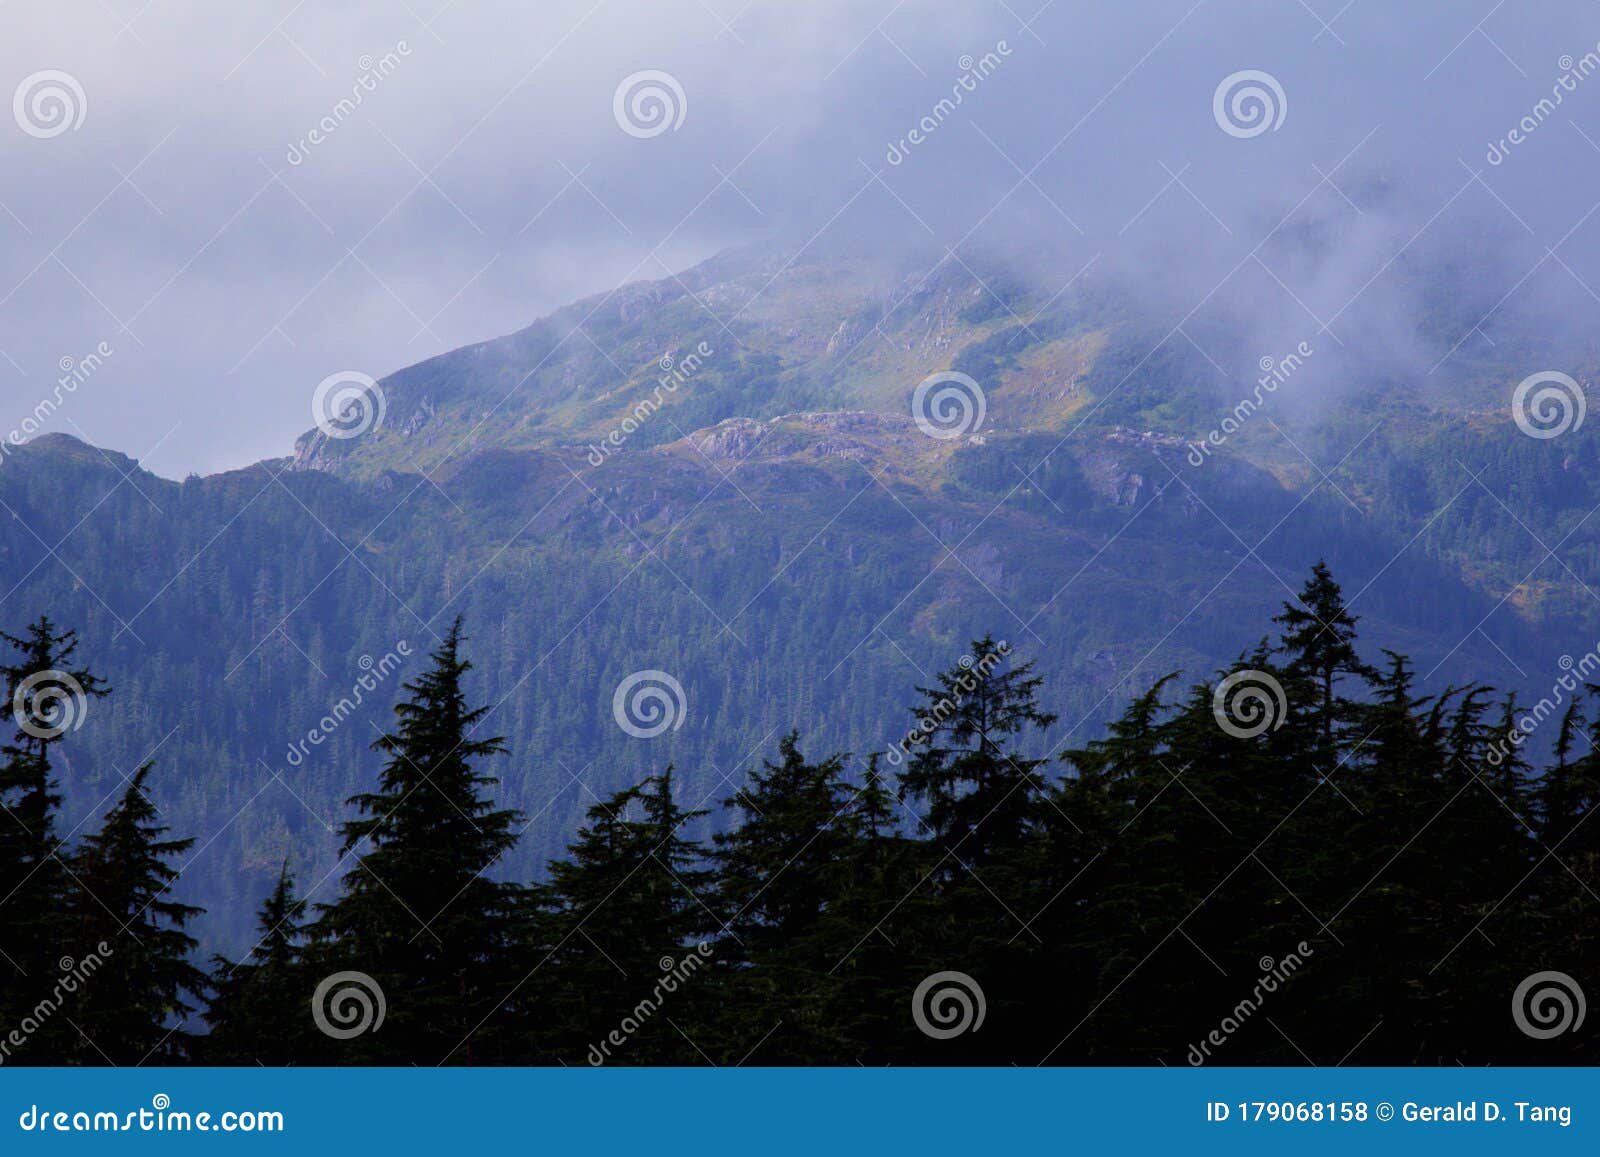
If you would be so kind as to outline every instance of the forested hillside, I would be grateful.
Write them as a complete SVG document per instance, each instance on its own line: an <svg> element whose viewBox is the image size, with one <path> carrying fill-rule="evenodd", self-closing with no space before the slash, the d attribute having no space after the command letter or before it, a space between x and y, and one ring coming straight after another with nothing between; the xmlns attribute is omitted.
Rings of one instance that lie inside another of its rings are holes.
<svg viewBox="0 0 1600 1157"><path fill-rule="evenodd" d="M3 990L7 1016L28 1033L6 1057L27 1063L404 1064L1594 1064L1575 971L1596 959L1600 839L1586 822L1600 799L1600 757L1588 739L1600 688L1581 690L1551 719L1557 754L1538 774L1524 752L1526 706L1476 686L1423 697L1408 659L1392 651L1371 663L1338 582L1321 565L1271 624L1275 635L1214 683L1159 678L1121 710L1105 737L1045 755L1041 737L1055 721L1053 688L1009 643L986 635L906 700L903 736L862 759L817 748L790 729L747 776L703 797L666 763L622 790L594 795L566 850L533 885L491 878L530 820L502 803L496 772L525 756L485 726L491 711L466 692L470 645L457 621L406 686L377 747L382 765L339 810L339 876L322 901L307 903L304 869L285 862L261 903L251 951L196 971L186 928L196 914L168 891L194 840L175 836L145 792L163 771L138 768L99 827L56 856L51 729L66 722L25 690L40 670L69 675L89 698L108 693L71 636L43 623L12 641L22 656L5 674L24 704L3 782L34 840L12 829L0 861L5 943L27 950ZM714 838L697 838L694 821L717 809L725 818ZM178 1018L204 1004L207 1034Z"/></svg>
<svg viewBox="0 0 1600 1157"><path fill-rule="evenodd" d="M56 744L65 830L86 831L132 770L153 757L164 770L148 789L166 822L197 839L174 894L207 910L193 926L207 953L248 947L252 910L288 857L315 901L336 883L332 842L347 797L369 788L387 710L459 613L474 635L471 693L509 745L497 798L531 821L496 873L535 879L600 798L672 763L694 801L732 790L792 727L812 750L880 751L905 731L902 698L979 634L1007 639L1048 681L1055 721L1038 736L1042 752L1099 738L1124 701L1170 670L1201 679L1257 645L1264 615L1320 556L1337 567L1372 644L1412 654L1424 692L1474 680L1539 696L1596 641L1600 484L1592 426L1546 441L1523 437L1504 408L1510 385L1477 362L1447 400L1347 382L1339 408L1304 417L1285 387L1197 467L1194 447L1232 411L1241 390L1177 340L1155 347L1126 294L1093 279L1060 298L990 275L1007 300L950 275L921 286L848 264L780 265L729 256L671 282L629 288L502 340L441 357L382 380L387 413L361 438L307 435L294 457L182 483L154 477L120 454L51 435L7 453L0 474L0 621L16 632L43 612L78 629L114 696L89 704L92 723ZM985 385L986 421L962 438L929 438L910 412L916 381L937 366L957 367ZM617 726L612 697L631 674L664 671L682 688L675 725L645 741ZM694 294L728 312L771 283L730 334L710 325ZM707 839L727 821L717 811L690 826Z"/></svg>

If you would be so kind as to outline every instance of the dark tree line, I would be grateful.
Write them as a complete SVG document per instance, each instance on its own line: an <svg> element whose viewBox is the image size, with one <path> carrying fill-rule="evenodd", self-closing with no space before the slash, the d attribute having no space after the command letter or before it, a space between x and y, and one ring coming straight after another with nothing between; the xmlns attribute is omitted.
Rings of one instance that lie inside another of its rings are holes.
<svg viewBox="0 0 1600 1157"><path fill-rule="evenodd" d="M216 958L202 971L171 886L191 841L170 839L137 769L96 832L74 843L59 829L49 730L20 722L0 768L0 1060L12 1063L419 1064L1493 1064L1600 1062L1600 1035L1570 1014L1584 985L1600 994L1600 827L1587 822L1600 794L1600 756L1590 744L1589 685L1550 718L1555 756L1538 775L1511 734L1528 713L1479 685L1423 697L1404 655L1363 658L1338 586L1320 564L1267 639L1216 680L1184 688L1169 674L1134 700L1102 740L1048 754L1043 681L990 637L919 691L903 739L864 759L804 752L797 731L721 805L687 798L671 767L595 803L564 857L528 886L495 872L529 820L495 805L489 767L507 751L469 699L459 622L404 691L373 790L356 796L341 832L342 884L328 903L306 903L287 864L258 914L258 941L243 961ZM20 658L2 668L9 702L43 672L69 674L86 700L110 690L75 658L76 638L44 619L9 643Z"/></svg>

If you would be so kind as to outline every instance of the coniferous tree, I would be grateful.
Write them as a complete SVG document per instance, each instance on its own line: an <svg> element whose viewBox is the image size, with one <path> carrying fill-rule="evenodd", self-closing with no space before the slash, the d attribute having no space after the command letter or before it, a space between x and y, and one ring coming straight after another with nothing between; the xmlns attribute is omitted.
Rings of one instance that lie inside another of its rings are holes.
<svg viewBox="0 0 1600 1157"><path fill-rule="evenodd" d="M1021 1030L1020 995L1034 983L1029 953L1039 940L1020 914L1038 906L1036 883L1029 869L1030 851L1041 836L1042 811L1050 805L1044 759L1027 756L1019 747L1029 731L1049 728L1056 718L1040 708L1037 697L1042 682L1029 663L1011 664L1009 646L988 636L972 642L969 655L936 677L937 686L917 688L924 701L911 711L918 724L899 780L903 794L924 807L933 881L944 892L944 970L966 972L998 996L988 1007L996 1026L987 1036L962 1037L958 1044L931 1037L930 1054L948 1063L994 1059L1002 1054L1006 1034Z"/></svg>
<svg viewBox="0 0 1600 1157"><path fill-rule="evenodd" d="M1178 914L1182 880L1157 880L1152 894L1148 878L1129 879L1125 867L1145 863L1144 852L1166 838L1158 828L1140 825L1141 811L1173 777L1161 774L1166 747L1164 691L1177 675L1163 675L1108 725L1106 736L1061 754L1067 775L1055 790L1056 805L1046 816L1045 858L1041 868L1041 907L1030 915L1036 932L1053 950L1063 981L1040 991L1040 1006L1047 1010L1044 1019L1059 1027L1053 1038L1042 1042L1035 1061L1079 1057L1107 1063L1098 1041L1119 1041L1116 1031L1099 1030L1119 1012L1113 1001L1116 986L1132 975L1154 943L1149 939L1154 912Z"/></svg>
<svg viewBox="0 0 1600 1157"><path fill-rule="evenodd" d="M929 1043L908 1014L910 998L921 981L939 969L948 931L941 926L944 905L937 889L928 885L937 861L928 856L926 844L903 833L901 821L907 809L896 798L881 768L881 755L869 756L860 784L846 802L841 819L849 839L839 851L841 888L829 901L825 916L827 956L824 973L812 987L821 1003L813 1018L829 1028L827 1038L816 1040L822 1051L812 1051L808 1063L906 1063L922 1053Z"/></svg>
<svg viewBox="0 0 1600 1157"><path fill-rule="evenodd" d="M712 874L704 867L705 849L682 834L684 826L708 813L682 809L674 798L674 777L670 768L594 805L564 861L551 862L549 882L537 889L536 932L526 961L529 981L518 994L526 1051L548 1064L705 1064L713 996L714 936L721 926L706 902L714 896Z"/></svg>
<svg viewBox="0 0 1600 1157"><path fill-rule="evenodd" d="M846 927L831 917L830 908L846 887L853 833L844 815L854 793L842 779L843 757L835 755L815 764L807 761L800 750L796 731L780 740L779 763L766 762L724 806L738 814L739 823L715 837L714 861L718 872L717 904L725 916L730 954L738 964L723 1031L744 1052L768 1038L761 1057L765 1063L803 1063L805 1058L826 1054L838 1043L837 1024L818 1015L831 980L827 971L850 946ZM781 1037L766 1037L779 1019L785 1025Z"/></svg>
<svg viewBox="0 0 1600 1157"><path fill-rule="evenodd" d="M1578 833L1589 826L1584 820L1600 802L1600 756L1595 749L1581 701L1574 700L1564 713L1555 752L1556 762L1543 776L1536 793L1539 835L1549 845L1571 846L1574 852L1590 852L1600 848L1600 836L1585 832L1581 837Z"/></svg>
<svg viewBox="0 0 1600 1157"><path fill-rule="evenodd" d="M312 991L303 963L305 901L295 898L293 878L285 861L272 891L257 914L258 938L243 960L235 962L220 956L214 957L211 993L205 1017L210 1030L199 1051L208 1064L289 1065L311 1054L309 1031L313 1023L307 1015L307 994Z"/></svg>
<svg viewBox="0 0 1600 1157"><path fill-rule="evenodd" d="M501 1004L514 982L506 968L517 900L515 887L492 880L486 875L516 840L516 812L496 808L486 791L499 781L476 770L476 761L505 751L501 737L476 737L475 731L490 709L469 706L462 680L472 665L460 654L463 638L459 618L431 656L431 669L403 687L409 696L394 707L398 725L372 745L388 756L377 789L349 800L361 815L343 825L341 854L355 858L339 899L319 908L310 960L319 980L342 970L370 977L382 995L384 1020L372 1030L347 1039L330 1037L321 1043L323 1059L335 1063L473 1063L491 1059L499 1045Z"/></svg>
<svg viewBox="0 0 1600 1157"><path fill-rule="evenodd" d="M1307 718L1318 741L1317 762L1324 775L1330 774L1337 761L1334 751L1335 733L1348 724L1355 710L1354 701L1342 693L1341 684L1345 679L1370 680L1376 672L1361 659L1355 648L1357 618L1347 610L1340 587L1323 561L1318 560L1295 603L1287 603L1273 621L1282 627L1281 650L1288 656L1287 673L1310 688L1310 694L1296 697L1308 706Z"/></svg>
<svg viewBox="0 0 1600 1157"><path fill-rule="evenodd" d="M0 684L4 690L4 710L13 717L14 735L0 750L0 887L0 1017L14 1025L54 986L57 959L65 952L62 912L75 887L57 856L60 847L55 822L61 801L52 766L51 749L67 731L81 724L89 699L110 693L100 678L74 660L78 642L75 630L59 631L49 617L40 617L21 637L0 632L0 638L19 654L15 660L0 665ZM27 1057L43 1064L72 1050L77 1038L68 1025L50 1020L29 1036Z"/></svg>
<svg viewBox="0 0 1600 1157"><path fill-rule="evenodd" d="M1046 729L1056 717L1041 710L1036 699L1042 678L1032 675L1033 663L1008 665L1009 647L988 636L973 642L967 658L936 676L937 687L916 689L925 701L911 710L918 728L899 781L904 793L926 805L926 821L933 839L953 858L984 865L1023 846L1038 821L1045 760L1027 758L1015 749L1017 741L1029 728Z"/></svg>
<svg viewBox="0 0 1600 1157"><path fill-rule="evenodd" d="M1442 956L1449 931L1436 868L1426 851L1435 830L1432 822L1457 789L1444 790L1448 756L1441 702L1414 694L1415 677L1405 657L1388 651L1389 669L1377 677L1374 701L1363 706L1359 728L1364 738L1353 800L1360 813L1350 824L1352 859L1347 894L1337 907L1339 934L1349 947L1341 956L1346 998L1353 1006L1371 1009L1373 1021L1382 1020L1381 1039L1369 1041L1367 1048L1387 1048L1402 1039L1417 1047L1429 1037L1433 1016L1422 974Z"/></svg>
<svg viewBox="0 0 1600 1157"><path fill-rule="evenodd" d="M1563 719L1563 734L1557 761L1533 789L1536 814L1536 839L1531 876L1519 893L1527 897L1529 941L1518 962L1530 973L1556 969L1579 977L1586 962L1600 959L1600 906L1594 899L1600 892L1600 829L1595 814L1600 808L1600 760L1585 708L1575 703ZM1600 1045L1592 1031L1561 1037L1560 1047L1529 1051L1527 1041L1510 1037L1510 1043L1524 1050L1520 1058L1527 1063L1600 1063ZM1588 686L1591 697L1600 689Z"/></svg>
<svg viewBox="0 0 1600 1157"><path fill-rule="evenodd" d="M189 961L197 942L183 930L202 910L171 898L170 889L181 873L170 862L193 846L194 839L164 839L168 829L157 821L158 810L146 791L151 764L137 769L120 801L106 814L100 831L88 837L71 864L81 888L68 904L66 927L83 952L95 951L105 961L84 985L69 1015L80 1037L77 1058L83 1063L122 1066L176 1061L186 1056L193 1037L182 1023L198 1007L190 1002L205 992L206 976Z"/></svg>

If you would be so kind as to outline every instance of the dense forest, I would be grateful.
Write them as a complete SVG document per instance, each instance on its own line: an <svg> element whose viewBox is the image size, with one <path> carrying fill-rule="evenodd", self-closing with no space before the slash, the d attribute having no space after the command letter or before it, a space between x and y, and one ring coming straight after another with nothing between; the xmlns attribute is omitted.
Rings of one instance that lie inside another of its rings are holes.
<svg viewBox="0 0 1600 1157"><path fill-rule="evenodd" d="M255 941L251 914L287 859L308 891L334 872L344 800L368 787L366 752L393 701L459 612L472 629L473 693L513 756L500 762L500 806L539 817L500 863L507 878L537 879L580 827L601 798L674 763L682 792L715 805L727 780L799 726L808 752L878 748L903 730L904 696L988 629L1007 636L1044 677L1054 727L1034 737L1042 751L1103 735L1123 702L1163 671L1212 672L1253 642L1254 623L1319 555L1335 560L1369 645L1411 655L1426 693L1474 682L1543 689L1562 654L1592 647L1600 569L1600 423L1546 441L1524 437L1505 412L1510 385L1533 364L1589 365L1589 352L1531 349L1543 326L1521 325L1457 352L1449 382L1345 365L1329 342L1240 430L1194 466L1191 445L1229 416L1259 365L1254 328L1196 316L1177 336L1142 284L1090 271L1064 293L1052 261L1026 277L1008 254L956 263L850 253L730 252L702 266L563 308L517 333L435 356L382 378L386 418L364 436L339 440L314 426L290 454L210 476L162 477L144 462L56 431L8 449L0 466L0 624L16 629L44 608L92 642L95 669L116 691L54 749L66 830L91 830L133 767L160 760L148 794L206 862L178 885L203 955L239 955ZM674 672L688 695L685 725L643 744L612 725L606 708L619 681L640 668ZM965 439L929 439L911 415L915 384L934 367L971 374L987 396L983 427ZM1428 329L1447 348L1481 316L1460 290L1483 279L1422 265L1408 272L1441 300ZM763 301L719 329L700 301ZM335 730L322 724L361 685L362 710ZM595 467L591 449L628 430L624 445ZM707 840L723 812L688 826Z"/></svg>
<svg viewBox="0 0 1600 1157"><path fill-rule="evenodd" d="M802 717L756 770L699 800L672 766L594 801L566 853L528 883L496 870L539 819L496 802L497 769L542 758L484 731L487 708L472 698L468 641L459 619L403 691L337 834L339 886L326 902L308 903L301 874L287 862L258 908L256 944L243 958L199 960L173 885L193 840L174 833L145 790L153 777L187 771L148 763L127 774L93 833L62 831L55 745L89 701L113 694L72 632L44 617L15 637L3 673L17 731L0 752L0 1062L16 1064L1168 1064L1596 1064L1600 1048L1581 1024L1600 933L1600 830L1586 822L1600 795L1600 754L1591 747L1592 671L1570 673L1571 694L1529 708L1482 685L1422 697L1403 654L1364 655L1339 586L1321 564L1254 649L1206 683L1163 677L1134 699L1102 738L1068 751L1046 749L1052 690L1011 643L986 636L911 698L902 738L869 753L806 751ZM1524 739L1547 727L1554 758L1535 769Z"/></svg>
<svg viewBox="0 0 1600 1157"><path fill-rule="evenodd" d="M1086 431L1041 463L1053 438L966 446L921 492L868 462L799 453L726 462L737 489L691 452L622 454L578 483L582 462L537 452L475 456L431 486L414 473L371 484L271 463L181 484L140 472L133 462L66 439L22 446L0 472L0 624L16 629L43 608L93 642L95 669L117 693L94 701L91 722L57 744L65 827L92 827L125 774L154 756L162 763L150 792L173 828L195 837L209 869L186 874L182 899L208 910L189 926L206 951L238 955L255 941L250 915L288 857L308 886L333 870L343 801L365 787L365 753L403 681L416 675L457 611L472 628L473 692L519 759L502 762L501 804L541 818L506 856L507 873L528 880L559 855L593 803L574 775L602 797L672 763L697 801L798 725L810 751L867 750L902 732L906 687L926 681L987 629L1007 636L1046 679L1055 726L1039 740L1045 749L1102 735L1121 704L1164 670L1214 671L1251 643L1259 619L1322 551L1335 560L1370 644L1411 654L1430 694L1451 682L1546 687L1560 655L1592 646L1591 599L1564 567L1599 590L1593 543L1600 484L1575 486L1560 447L1520 437L1408 446L1385 426L1335 478L1362 512L1325 485L1295 489L1221 458L1193 471L1180 456ZM686 725L643 744L612 725L608 708L617 682L640 667L675 672L689 697ZM331 708L383 669L390 672L338 730L322 726ZM1325 452L1296 432L1300 445L1330 464L1368 431L1362 426ZM1377 487L1389 459L1436 468ZM1094 490L1100 476L1132 488L1120 503ZM1388 508L1400 495L1418 506L1409 521ZM1600 440L1572 452L1585 462L1600 454ZM1469 461L1483 483L1448 472Z"/></svg>

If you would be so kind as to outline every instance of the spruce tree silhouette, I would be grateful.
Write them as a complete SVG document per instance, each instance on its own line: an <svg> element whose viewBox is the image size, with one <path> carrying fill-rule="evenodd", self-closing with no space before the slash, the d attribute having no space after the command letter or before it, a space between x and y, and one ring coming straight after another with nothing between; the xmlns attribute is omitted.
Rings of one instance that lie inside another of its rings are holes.
<svg viewBox="0 0 1600 1157"><path fill-rule="evenodd" d="M497 808L486 792L499 781L476 770L476 762L505 751L502 738L474 734L490 708L469 706L462 680L472 665L462 656L462 624L458 618L430 658L430 669L403 687L408 696L395 706L396 727L372 745L389 757L379 776L378 789L349 799L360 816L343 824L341 853L355 861L335 902L320 906L308 959L320 979L345 971L369 975L383 995L386 1019L374 1030L346 1039L325 1038L319 1056L328 1063L471 1064L498 1054L504 1019L501 1003L515 982L508 967L518 890L486 875L516 840L517 813Z"/></svg>
<svg viewBox="0 0 1600 1157"><path fill-rule="evenodd" d="M258 912L257 923L258 939L241 962L213 956L210 999L204 1017L210 1030L197 1051L206 1064L284 1066L310 1054L313 1022L307 1013L307 995L315 985L304 966L305 902L295 897L295 883L285 860L273 890Z"/></svg>
<svg viewBox="0 0 1600 1157"><path fill-rule="evenodd" d="M173 899L169 891L180 873L170 862L193 846L193 838L163 839L168 829L157 821L158 811L146 791L151 764L137 769L118 803L106 814L100 831L85 840L71 867L82 885L67 907L70 941L102 956L105 961L82 987L69 1014L79 1038L76 1056L79 1063L124 1066L178 1061L186 1055L193 1037L182 1021L195 1011L206 986L206 976L189 960L197 942L182 929L202 910Z"/></svg>
<svg viewBox="0 0 1600 1157"><path fill-rule="evenodd" d="M0 1017L6 1025L17 1025L56 982L57 960L69 948L62 916L70 894L76 891L61 862L57 822L61 801L50 752L69 727L81 726L90 700L110 693L102 680L74 659L79 645L75 630L60 631L47 616L41 616L20 637L0 632L0 639L19 654L13 661L0 665L3 707L16 729L0 753L0 889ZM32 1063L46 1063L71 1054L78 1045L77 1034L62 1019L50 1018L31 1034L20 1055Z"/></svg>
<svg viewBox="0 0 1600 1157"><path fill-rule="evenodd" d="M704 847L682 835L683 826L707 813L682 809L674 798L675 778L670 768L592 806L566 861L551 862L549 883L536 890L539 932L527 956L531 980L522 1006L523 1028L533 1053L549 1064L706 1064L702 1043L713 1002L711 941L721 925L704 903L714 893Z"/></svg>
<svg viewBox="0 0 1600 1157"><path fill-rule="evenodd" d="M528 888L498 881L494 868L516 839L517 815L495 805L479 762L504 752L502 740L477 734L489 711L468 704L459 620L398 704L376 790L352 798L342 892L309 925L286 864L257 916L259 940L242 963L215 960L205 1039L189 1035L205 977L195 969L176 860L194 841L166 838L141 766L103 824L69 856L57 847L51 739L21 728L6 750L0 868L14 894L38 887L55 907L25 914L0 901L8 1009L37 1011L15 982L27 960L49 977L59 956L107 947L99 966L11 1057L45 1063L635 1064L1408 1064L1595 1063L1593 1033L1535 1034L1507 1008L1513 993L1556 972L1582 979L1600 952L1599 756L1590 744L1591 688L1556 713L1474 685L1423 695L1409 660L1394 651L1370 666L1337 583L1319 562L1300 597L1276 618L1284 634L1178 695L1173 674L1159 678L1096 738L1046 761L1042 679L989 637L920 692L910 735L850 775L844 755L808 759L794 730L726 804L709 849L693 836L709 813L682 803L672 767L596 802L565 856ZM40 670L69 673L89 699L106 688L72 658L75 637L43 620L13 642L24 659L4 668L12 695ZM331 1034L312 1011L312 994L337 973L361 973L386 1011L375 1031ZM954 1031L913 1007L913 995L956 972L970 1003ZM1265 718L1231 718L1227 692L1247 676L1264 689ZM1548 718L1554 761L1538 774L1528 734ZM898 796L887 787L885 763L900 764Z"/></svg>

